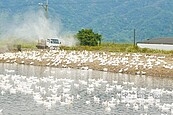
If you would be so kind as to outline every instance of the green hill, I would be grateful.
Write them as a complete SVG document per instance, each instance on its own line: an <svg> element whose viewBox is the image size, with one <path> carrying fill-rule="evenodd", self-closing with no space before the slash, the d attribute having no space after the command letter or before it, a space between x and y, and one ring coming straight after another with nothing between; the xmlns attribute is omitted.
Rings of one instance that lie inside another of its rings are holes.
<svg viewBox="0 0 173 115"><path fill-rule="evenodd" d="M95 31L103 35L105 41L120 42L133 42L133 29L136 29L136 34L137 42L147 38L169 37L173 37L173 0L57 0L49 0L49 17L53 19L53 18L58 16L62 23L63 27L63 31L71 31L75 33L79 30L83 28L91 28ZM40 2L44 3L46 1L40 0L0 0L0 7L1 17L5 16L5 13L13 15L18 14L22 14L22 12L26 12L28 10L32 10L36 11L39 9L38 4Z"/></svg>

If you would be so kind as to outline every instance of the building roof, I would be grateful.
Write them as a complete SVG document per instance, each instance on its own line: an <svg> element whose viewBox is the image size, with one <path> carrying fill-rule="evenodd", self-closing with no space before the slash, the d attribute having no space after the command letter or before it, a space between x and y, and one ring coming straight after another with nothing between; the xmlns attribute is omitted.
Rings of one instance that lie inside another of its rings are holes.
<svg viewBox="0 0 173 115"><path fill-rule="evenodd" d="M152 39L148 39L141 42L136 42L138 43L151 44L169 44L173 45L173 38L154 38Z"/></svg>

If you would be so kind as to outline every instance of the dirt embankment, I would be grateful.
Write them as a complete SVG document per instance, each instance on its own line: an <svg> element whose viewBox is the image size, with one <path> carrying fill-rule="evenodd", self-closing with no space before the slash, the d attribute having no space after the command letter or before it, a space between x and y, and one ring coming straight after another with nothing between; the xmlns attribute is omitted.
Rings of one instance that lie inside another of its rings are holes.
<svg viewBox="0 0 173 115"><path fill-rule="evenodd" d="M136 74L140 75L157 76L169 77L173 77L173 57L170 55L149 54L127 53L117 53L103 52L99 52L93 51L95 52L87 51L66 51L62 50L52 51L42 50L38 50L36 51L27 51L8 53L10 52L2 53L0 55L0 62L3 63L14 63L31 65L44 66L58 67L65 68L69 67L72 68L84 69L89 70L87 69L106 71L119 73Z"/></svg>

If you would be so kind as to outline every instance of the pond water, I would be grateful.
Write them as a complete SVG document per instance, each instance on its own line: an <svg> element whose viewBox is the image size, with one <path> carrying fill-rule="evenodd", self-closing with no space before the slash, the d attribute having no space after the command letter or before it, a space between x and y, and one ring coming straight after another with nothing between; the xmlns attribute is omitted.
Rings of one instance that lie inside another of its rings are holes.
<svg viewBox="0 0 173 115"><path fill-rule="evenodd" d="M138 76L97 71L89 70L82 70L66 68L56 68L36 66L32 66L13 64L6 64L0 63L0 114L7 115L102 115L106 114L117 115L137 115L141 114L152 115L157 115L164 114L173 115L173 79L171 78L150 77L144 76Z"/></svg>

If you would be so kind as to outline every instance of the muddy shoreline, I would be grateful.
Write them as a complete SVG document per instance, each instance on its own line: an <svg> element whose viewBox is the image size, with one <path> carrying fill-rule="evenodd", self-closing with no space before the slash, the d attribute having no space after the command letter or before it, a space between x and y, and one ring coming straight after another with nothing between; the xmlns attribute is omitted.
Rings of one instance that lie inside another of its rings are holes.
<svg viewBox="0 0 173 115"><path fill-rule="evenodd" d="M157 54L151 54L129 53L112 53L108 52L86 51L76 51L54 50L50 51L46 50L34 50L36 51L32 51L12 52L0 53L0 63L13 63L31 65L42 66L46 66L62 68L72 68L90 70L96 70L108 72L121 73L136 75L156 76L157 77L173 77L173 56L169 55Z"/></svg>

